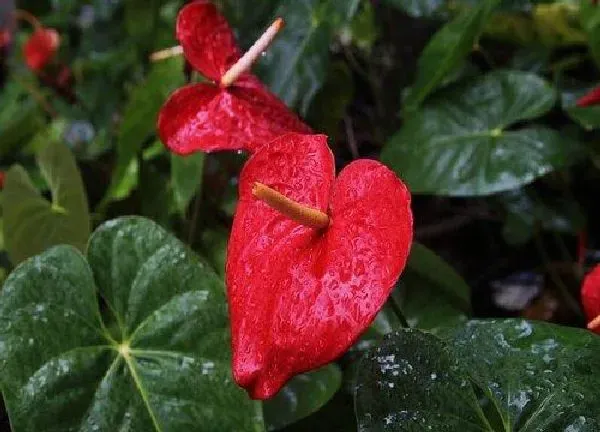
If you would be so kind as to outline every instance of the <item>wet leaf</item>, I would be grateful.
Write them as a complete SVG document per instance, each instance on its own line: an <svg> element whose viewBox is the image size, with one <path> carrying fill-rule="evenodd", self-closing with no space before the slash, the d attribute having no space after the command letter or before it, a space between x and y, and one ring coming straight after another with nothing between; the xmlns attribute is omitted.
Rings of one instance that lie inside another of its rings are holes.
<svg viewBox="0 0 600 432"><path fill-rule="evenodd" d="M596 396L598 381L597 370L600 365L597 353L600 348L600 339L588 331L520 320L498 320L494 321L473 321L445 332L443 339L415 330L404 330L388 335L378 347L372 350L363 358L358 376L355 397L357 415L361 431L383 430L387 427L397 431L433 430L437 431L524 430L538 431L563 430L594 431L600 427L595 413L600 410L600 402Z"/></svg>
<svg viewBox="0 0 600 432"><path fill-rule="evenodd" d="M226 305L222 281L184 245L153 222L136 216L106 222L92 235L86 257L70 246L58 246L22 264L9 277L1 294L0 308L1 382L13 431L153 431L261 431L262 425L257 403L250 400L231 380ZM100 312L98 294L102 297L109 310Z"/></svg>
<svg viewBox="0 0 600 432"><path fill-rule="evenodd" d="M460 86L448 89L426 104L423 109L407 120L400 131L389 140L382 153L382 160L396 171L408 184L413 193L421 193L456 196L487 195L511 189L530 183L542 175L567 166L576 160L581 154L581 146L570 138L548 128L532 126L516 130L509 130L515 123L535 118L549 111L555 103L555 92L548 84L536 75L522 72L501 70L490 73Z"/></svg>
<svg viewBox="0 0 600 432"><path fill-rule="evenodd" d="M40 170L50 189L51 201L45 199L34 185L26 171L19 165L13 166L8 172L5 179L2 204L4 221L3 229L6 246L11 261L16 264L47 249L52 246L60 244L69 244L83 250L90 232L90 220L86 195L81 177L73 155L66 146L55 141L51 141L37 153L37 160Z"/></svg>
<svg viewBox="0 0 600 432"><path fill-rule="evenodd" d="M342 379L342 372L336 364L330 364L314 371L296 376L273 398L264 402L263 409L267 430L276 430L293 423L317 411L329 401L340 387Z"/></svg>

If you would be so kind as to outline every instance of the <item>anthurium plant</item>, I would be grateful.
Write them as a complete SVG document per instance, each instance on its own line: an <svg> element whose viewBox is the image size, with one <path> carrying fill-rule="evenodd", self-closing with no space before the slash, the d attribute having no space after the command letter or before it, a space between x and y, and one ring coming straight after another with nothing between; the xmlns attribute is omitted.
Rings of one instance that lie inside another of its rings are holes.
<svg viewBox="0 0 600 432"><path fill-rule="evenodd" d="M242 2L231 0L131 0L91 1L9 0L0 7L0 432L127 431L131 432L228 431L600 431L600 234L598 202L600 119L600 7L593 0L323 0Z"/></svg>

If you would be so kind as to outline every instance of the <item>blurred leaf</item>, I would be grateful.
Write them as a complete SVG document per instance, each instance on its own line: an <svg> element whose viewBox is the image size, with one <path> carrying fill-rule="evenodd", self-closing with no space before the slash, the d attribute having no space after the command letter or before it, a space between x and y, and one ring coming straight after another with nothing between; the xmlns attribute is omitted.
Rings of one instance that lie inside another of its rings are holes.
<svg viewBox="0 0 600 432"><path fill-rule="evenodd" d="M39 152L50 142L57 142L62 141L65 130L67 126L67 120L64 118L56 118L45 127L36 133L22 150L23 154L34 154Z"/></svg>
<svg viewBox="0 0 600 432"><path fill-rule="evenodd" d="M353 45L369 53L380 34L376 19L375 9L372 3L364 1L360 3L360 7L352 20L346 25L342 27L339 36L341 43L345 45Z"/></svg>
<svg viewBox="0 0 600 432"><path fill-rule="evenodd" d="M11 425L16 431L69 430L96 431L260 431L263 427L259 404L251 400L232 381L230 366L226 303L222 281L183 244L151 221L136 216L107 222L92 234L86 257L70 246L58 246L18 267L9 277L0 296L0 322L8 323L0 328L0 338L3 342L0 377ZM98 294L114 316L117 325L114 334L109 333L100 311Z"/></svg>
<svg viewBox="0 0 600 432"><path fill-rule="evenodd" d="M448 74L458 68L471 51L496 5L500 0L483 0L478 6L463 12L437 32L431 39L423 51L418 61L417 68L417 78L404 101L405 109L409 111L414 111L420 106L430 93L434 91Z"/></svg>
<svg viewBox="0 0 600 432"><path fill-rule="evenodd" d="M568 82L561 82L561 104L568 116L585 129L590 130L600 128L600 105L595 105L584 107L580 107L576 105L577 100L596 87L579 82L570 81ZM565 78L563 81L567 81Z"/></svg>
<svg viewBox="0 0 600 432"><path fill-rule="evenodd" d="M141 150L144 143L151 135L155 133L157 116L161 107L171 92L184 83L183 66L183 59L175 57L155 64L145 80L132 90L131 96L124 113L117 145L117 163L109 189L103 201L104 204L114 199L122 199L128 196L135 184L127 179L127 174L132 162Z"/></svg>
<svg viewBox="0 0 600 432"><path fill-rule="evenodd" d="M273 398L263 402L263 410L267 431L273 431L287 426L317 411L329 401L340 387L342 379L341 369L335 364L330 364L318 369L295 377Z"/></svg>
<svg viewBox="0 0 600 432"><path fill-rule="evenodd" d="M51 141L37 154L37 162L51 192L51 202L45 199L35 187L27 173L21 166L13 166L6 175L2 200L4 224L3 228L6 246L10 259L15 265L28 258L42 252L52 246L59 244L69 244L83 250L90 232L90 222L87 199L81 177L72 153L64 144Z"/></svg>
<svg viewBox="0 0 600 432"><path fill-rule="evenodd" d="M407 269L426 279L442 291L448 296L454 299L454 303L460 306L466 311L470 311L471 295L471 289L462 277L445 261L439 256L423 245L413 241L407 265Z"/></svg>
<svg viewBox="0 0 600 432"><path fill-rule="evenodd" d="M534 430L538 431L563 430L596 431L600 426L596 414L600 409L600 402L595 394L600 380L595 372L600 366L597 353L600 348L600 338L587 331L542 323L532 323L521 320L474 321L447 331L446 342L434 336L416 330L406 329L386 336L382 344L368 353L364 358L358 373L355 400L360 431L380 431L393 426L395 431L445 430L449 431Z"/></svg>
<svg viewBox="0 0 600 432"><path fill-rule="evenodd" d="M586 34L581 30L578 15L579 10L573 5L563 2L556 2L549 4L540 4L535 6L533 10L533 21L541 42L547 46L566 46L574 44L584 44L587 40Z"/></svg>
<svg viewBox="0 0 600 432"><path fill-rule="evenodd" d="M585 30L588 40L589 49L597 65L600 66L600 9L597 4L596 4L590 0L581 0L580 5L580 15L579 15L582 28Z"/></svg>
<svg viewBox="0 0 600 432"><path fill-rule="evenodd" d="M583 210L576 201L558 197L551 197L544 199L533 194L529 194L526 190L517 190L500 195L499 198L506 209L507 214L502 233L505 240L510 244L522 244L530 240L538 227L551 231L576 235L584 228L586 222Z"/></svg>
<svg viewBox="0 0 600 432"><path fill-rule="evenodd" d="M266 52L260 64L260 71L262 79L272 91L276 94L289 106L298 110L302 115L306 115L311 102L323 84L326 78L329 59L329 45L333 35L333 18L327 14L330 9L327 2L321 4L320 0L282 1L276 12L277 16L283 17L286 21L286 25L273 44Z"/></svg>
<svg viewBox="0 0 600 432"><path fill-rule="evenodd" d="M140 173L140 183L139 196L141 200L141 214L151 219L155 222L165 227L169 227L169 216L175 211L174 206L175 201L169 179L169 175L161 171L151 164L144 164Z"/></svg>
<svg viewBox="0 0 600 432"><path fill-rule="evenodd" d="M3 156L10 152L33 137L35 133L44 127L45 123L45 116L43 111L35 101L27 95L24 88L16 84L11 84L0 90L2 103L0 105L0 156Z"/></svg>
<svg viewBox="0 0 600 432"><path fill-rule="evenodd" d="M201 186L203 173L204 161L204 153L199 152L188 156L180 156L175 154L171 154L171 181L176 208L184 216L190 201L199 190Z"/></svg>
<svg viewBox="0 0 600 432"><path fill-rule="evenodd" d="M554 170L568 166L581 154L581 145L551 129L539 127L529 127L514 131L506 130L513 124L540 116L552 108L556 98L554 90L544 81L535 75L514 71L495 71L456 88L448 89L429 103L407 121L399 132L390 139L382 153L382 160L393 168L408 184L412 192L454 196L467 196L486 195L515 188L531 182L537 178Z"/></svg>
<svg viewBox="0 0 600 432"><path fill-rule="evenodd" d="M164 0L129 0L124 2L125 10L125 25L128 33L142 48L142 52L149 52L153 47L153 43L159 16L159 10Z"/></svg>
<svg viewBox="0 0 600 432"><path fill-rule="evenodd" d="M337 61L330 64L326 82L315 97L313 101L307 118L310 124L317 130L321 131L334 139L338 136L339 126L354 95L354 82L352 74L345 62Z"/></svg>
<svg viewBox="0 0 600 432"><path fill-rule="evenodd" d="M388 4L401 10L410 16L418 18L423 17L430 17L434 15L442 9L446 2L446 0L384 0L384 3Z"/></svg>
<svg viewBox="0 0 600 432"><path fill-rule="evenodd" d="M206 229L202 234L202 246L201 248L202 254L219 275L225 277L226 258L229 233L227 229L220 227Z"/></svg>

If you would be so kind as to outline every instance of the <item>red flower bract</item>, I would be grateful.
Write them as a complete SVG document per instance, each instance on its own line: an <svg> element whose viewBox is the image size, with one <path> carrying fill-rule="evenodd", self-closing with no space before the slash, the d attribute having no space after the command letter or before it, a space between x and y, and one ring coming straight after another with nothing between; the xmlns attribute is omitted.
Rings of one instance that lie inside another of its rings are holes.
<svg viewBox="0 0 600 432"><path fill-rule="evenodd" d="M324 365L344 353L370 324L386 300L405 265L412 240L412 217L409 191L393 172L374 160L359 160L351 163L335 178L333 158L323 135L288 134L276 139L253 154L241 173L238 205L228 248L226 276L232 328L233 372L236 382L247 389L251 397L261 399L272 397L293 375ZM287 218L254 196L252 190L255 182L263 183L296 202L327 213L330 219L330 225L322 230L307 227Z"/></svg>
<svg viewBox="0 0 600 432"><path fill-rule="evenodd" d="M579 107L584 107L596 105L600 103L600 87L596 87L586 94L577 100L576 105Z"/></svg>
<svg viewBox="0 0 600 432"><path fill-rule="evenodd" d="M289 132L311 133L310 129L275 96L271 93L250 73L243 73L233 85L225 87L218 84L227 70L240 59L240 53L232 31L225 19L211 3L201 0L187 5L180 11L177 21L177 37L181 44L186 58L198 71L217 84L192 84L179 89L170 97L161 110L158 120L159 135L164 144L175 153L186 154L198 151L232 150L241 149L252 151L282 134Z"/></svg>
<svg viewBox="0 0 600 432"><path fill-rule="evenodd" d="M592 271L585 276L582 287L581 294L582 302L587 319L590 323L600 316L600 265L597 265ZM600 326L593 326L592 330L595 332L600 334Z"/></svg>
<svg viewBox="0 0 600 432"><path fill-rule="evenodd" d="M39 72L51 61L59 47L60 41L60 37L57 31L51 28L38 28L28 39L23 48L25 61L28 67L35 72Z"/></svg>

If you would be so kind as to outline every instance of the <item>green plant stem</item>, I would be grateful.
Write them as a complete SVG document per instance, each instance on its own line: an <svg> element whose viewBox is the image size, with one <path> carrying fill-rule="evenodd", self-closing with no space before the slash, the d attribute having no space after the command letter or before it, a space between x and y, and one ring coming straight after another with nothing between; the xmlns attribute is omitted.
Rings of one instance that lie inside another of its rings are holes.
<svg viewBox="0 0 600 432"><path fill-rule="evenodd" d="M410 326L405 316L400 307L397 303L392 294L389 298L388 301L389 306L390 306L399 320L402 327L405 328L410 328Z"/></svg>

